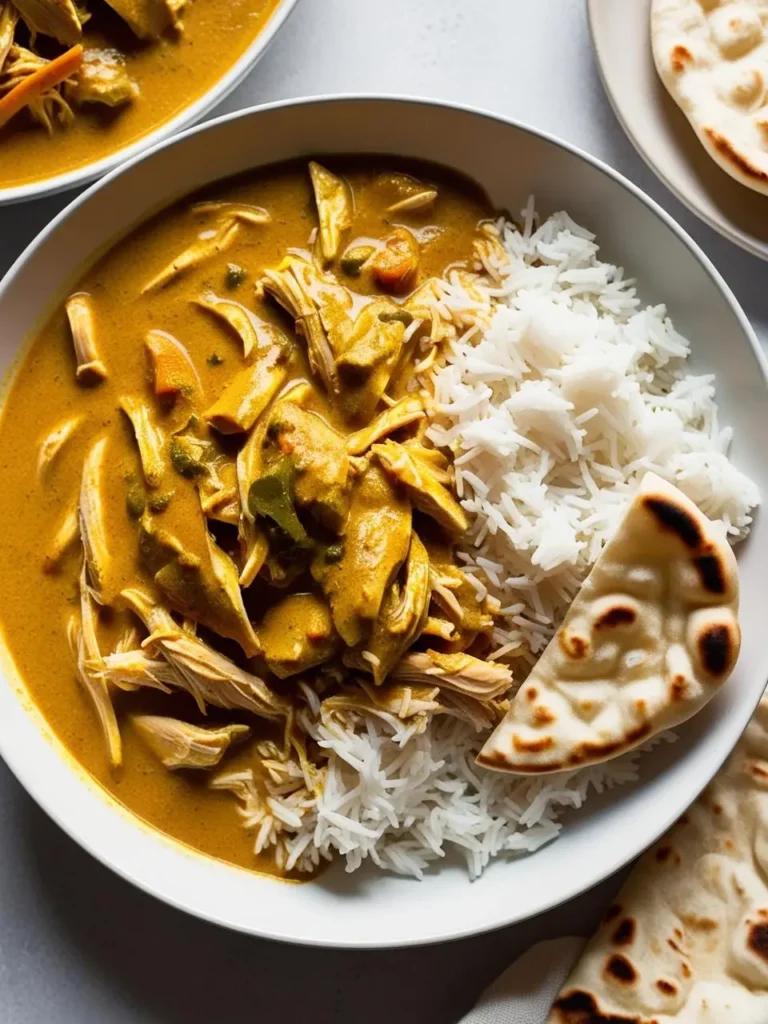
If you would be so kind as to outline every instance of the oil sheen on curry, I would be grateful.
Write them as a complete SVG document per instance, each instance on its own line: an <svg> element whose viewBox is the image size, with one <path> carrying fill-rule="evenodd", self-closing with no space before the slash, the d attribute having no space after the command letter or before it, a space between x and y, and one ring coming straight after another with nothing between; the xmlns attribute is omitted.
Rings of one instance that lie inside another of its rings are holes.
<svg viewBox="0 0 768 1024"><path fill-rule="evenodd" d="M0 188L16 186L58 175L103 158L131 144L175 116L215 84L251 44L277 6L278 0L74 0L0 0Z"/></svg>
<svg viewBox="0 0 768 1024"><path fill-rule="evenodd" d="M509 688L509 670L481 661L493 621L457 566L452 547L468 526L454 492L450 460L425 439L431 400L424 377L439 350L439 323L423 306L448 268L461 275L470 266L490 210L474 186L432 166L393 166L391 160L334 159L279 167L217 186L166 211L119 243L85 275L33 344L10 387L0 427L4 488L25 496L23 516L7 502L0 513L3 547L0 617L9 649L32 698L75 759L125 806L168 835L234 864L280 873L286 866L279 844L260 857L259 830L271 827L269 792L310 792L323 781L323 756L302 722L309 706L331 721L363 707L377 712L424 699L412 676L420 659L454 682L488 679L499 693Z"/></svg>

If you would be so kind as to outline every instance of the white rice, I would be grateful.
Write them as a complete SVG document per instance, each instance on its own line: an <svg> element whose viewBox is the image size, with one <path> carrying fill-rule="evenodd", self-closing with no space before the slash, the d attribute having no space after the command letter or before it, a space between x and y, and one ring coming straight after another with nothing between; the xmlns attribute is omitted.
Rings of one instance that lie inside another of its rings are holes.
<svg viewBox="0 0 768 1024"><path fill-rule="evenodd" d="M502 242L479 255L485 275L478 284L455 272L441 286L433 308L454 333L446 362L432 372L438 413L429 430L430 440L454 453L457 491L473 526L459 556L479 599L497 598L502 612L492 657L536 659L556 628L647 469L675 483L735 541L747 532L759 495L754 485L728 461L730 430L719 425L712 376L686 373L687 341L676 332L663 306L643 307L622 269L600 262L593 235L559 212L538 227L532 201L522 213L523 230L503 221L488 233ZM380 868L420 878L429 866L455 850L463 856L472 879L497 855L530 853L558 836L562 811L579 808L590 793L637 780L643 748L602 765L551 777L520 778L487 771L473 763L482 739L468 723L446 716L400 720L392 715L323 716L317 696L306 687L302 724L329 757L319 787L291 760L263 783L247 772L218 780L241 797L246 824L254 829L256 850L274 845L284 866L309 870L323 859L342 857L351 872L367 859Z"/></svg>

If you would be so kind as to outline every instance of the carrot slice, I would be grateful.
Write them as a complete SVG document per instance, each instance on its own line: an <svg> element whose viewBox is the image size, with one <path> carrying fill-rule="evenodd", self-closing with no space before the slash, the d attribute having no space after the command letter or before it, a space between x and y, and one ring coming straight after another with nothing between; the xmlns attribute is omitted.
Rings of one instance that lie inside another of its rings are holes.
<svg viewBox="0 0 768 1024"><path fill-rule="evenodd" d="M419 244L411 232L399 226L386 238L384 248L378 251L369 264L375 278L384 291L399 292L408 288L413 282L419 268L420 256Z"/></svg>
<svg viewBox="0 0 768 1024"><path fill-rule="evenodd" d="M190 356L185 347L170 334L157 330L149 330L145 340L146 348L150 355L154 374L154 390L157 395L181 394L185 397L190 398L201 389L201 382Z"/></svg>
<svg viewBox="0 0 768 1024"><path fill-rule="evenodd" d="M82 45L77 44L65 52L31 74L0 99L0 128L27 105L74 74L81 67L84 52Z"/></svg>

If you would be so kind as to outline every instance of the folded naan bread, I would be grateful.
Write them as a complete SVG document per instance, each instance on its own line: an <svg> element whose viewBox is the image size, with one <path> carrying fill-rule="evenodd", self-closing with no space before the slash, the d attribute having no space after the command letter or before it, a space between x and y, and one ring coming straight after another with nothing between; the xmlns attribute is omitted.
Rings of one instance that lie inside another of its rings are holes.
<svg viewBox="0 0 768 1024"><path fill-rule="evenodd" d="M651 35L656 68L665 86L686 115L709 155L730 175L750 188L768 195L768 9L764 0L652 0Z"/></svg>
<svg viewBox="0 0 768 1024"><path fill-rule="evenodd" d="M768 752L768 698L764 697L737 750L706 792L680 820L639 862L564 986L551 1011L548 1024L766 1024L768 1020Z"/></svg>
<svg viewBox="0 0 768 1024"><path fill-rule="evenodd" d="M648 472L621 523L593 567L556 634L518 692L507 715L488 739L477 758L479 764L496 770L523 773L553 772L605 761L692 716L706 704L733 670L741 643L737 618L738 584L736 559L723 533L677 487Z"/></svg>

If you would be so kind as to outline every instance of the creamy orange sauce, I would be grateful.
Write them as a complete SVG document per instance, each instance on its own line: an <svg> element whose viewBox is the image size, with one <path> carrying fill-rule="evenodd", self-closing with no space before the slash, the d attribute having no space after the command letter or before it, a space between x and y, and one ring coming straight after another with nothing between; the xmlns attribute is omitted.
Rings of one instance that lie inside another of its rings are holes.
<svg viewBox="0 0 768 1024"><path fill-rule="evenodd" d="M77 500L84 457L97 437L108 437L107 524L111 556L110 590L145 581L137 560L136 523L126 508L126 477L142 473L132 433L117 403L124 394L152 396L144 338L151 328L170 332L186 346L200 376L207 408L242 366L242 347L235 334L194 302L207 288L231 297L286 330L286 320L271 302L256 298L253 284L265 268L277 265L289 247L305 248L317 219L304 163L273 168L209 188L204 197L254 204L270 212L269 225L243 225L230 249L160 290L141 295L143 285L211 224L193 210L190 198L159 215L115 245L77 284L93 298L100 355L110 374L101 385L85 388L76 382L72 339L62 303L37 337L16 371L0 418L0 466L6 499L0 506L0 532L5 546L0 566L0 621L7 645L30 695L62 743L101 786L152 826L202 852L245 867L274 870L269 858L253 855L253 836L242 829L232 794L208 790L209 772L168 771L137 736L127 712L144 711L205 723L190 696L146 691L116 694L116 705L124 743L123 767L111 771L93 705L75 677L75 663L66 637L67 620L78 607L77 580L82 557L78 544L54 573L43 571L44 557L64 512ZM424 231L421 276L441 275L449 264L470 258L477 222L491 213L483 197L474 189L437 168L416 166L410 172L439 185L436 207L407 221L412 229ZM355 194L355 219L349 237L379 238L389 230L376 175L392 162L382 158L366 162L332 160L337 174L342 167ZM184 537L197 529L199 507L193 483L177 476L166 482L175 494L161 519L163 527ZM35 469L41 440L69 416L80 413L85 420L61 452L45 482L38 481ZM100 620L102 650L109 651L129 619L129 613L105 611ZM273 735L275 730L248 714L211 710L207 721L245 722L254 727L255 738ZM228 753L222 765L231 770L249 765L249 743ZM224 281L228 263L239 264L248 275L235 291L227 292ZM317 399L326 418L334 420L333 406ZM300 357L295 373L305 375L308 369ZM290 679L281 682L284 693L294 685ZM259 618L257 599L248 608ZM204 10L202 1L190 10Z"/></svg>

